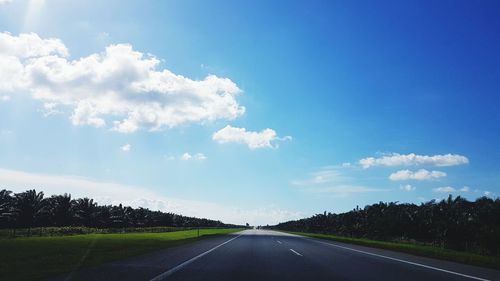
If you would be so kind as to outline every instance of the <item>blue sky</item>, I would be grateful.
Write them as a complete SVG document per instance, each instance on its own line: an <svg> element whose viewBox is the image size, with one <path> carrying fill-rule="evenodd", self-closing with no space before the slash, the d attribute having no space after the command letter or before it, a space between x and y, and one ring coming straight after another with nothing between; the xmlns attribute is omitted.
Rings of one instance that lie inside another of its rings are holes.
<svg viewBox="0 0 500 281"><path fill-rule="evenodd" d="M69 192L76 196L90 196L102 203L119 203L218 219L234 223L270 224L327 211L341 212L380 201L418 202L446 197L450 193L472 199L485 195L495 197L500 193L500 97L500 4L496 1L270 1L236 2L232 1L95 1L0 1L0 187L18 191L30 188L42 189L48 194Z"/></svg>

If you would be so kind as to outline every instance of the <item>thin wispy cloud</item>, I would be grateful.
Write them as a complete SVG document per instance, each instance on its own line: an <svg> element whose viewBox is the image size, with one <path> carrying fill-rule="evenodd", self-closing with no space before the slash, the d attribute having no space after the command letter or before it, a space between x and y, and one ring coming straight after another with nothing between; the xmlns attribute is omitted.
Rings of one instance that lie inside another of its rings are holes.
<svg viewBox="0 0 500 281"><path fill-rule="evenodd" d="M407 185L401 185L400 188L402 190L410 192L411 191L415 191L416 189L416 187L409 184L405 184Z"/></svg>
<svg viewBox="0 0 500 281"><path fill-rule="evenodd" d="M338 197L347 197L356 194L360 193L383 192L389 191L389 189L377 188L370 187L366 186L350 184L336 184L328 186L320 187L309 190L315 193L325 193L332 194Z"/></svg>
<svg viewBox="0 0 500 281"><path fill-rule="evenodd" d="M459 189L454 188L454 187L449 186L446 186L442 187L434 188L433 191L437 193L447 193L464 192L469 192L470 190L470 188L466 186L463 187Z"/></svg>
<svg viewBox="0 0 500 281"><path fill-rule="evenodd" d="M336 182L340 182L348 180L349 178L342 174L340 170L334 166L327 166L319 169L310 173L309 174L308 178L301 180L292 180L291 183L292 185L303 186L307 186L323 184Z"/></svg>
<svg viewBox="0 0 500 281"><path fill-rule="evenodd" d="M387 191L390 189L372 187L360 184L358 178L348 175L346 171L346 166L343 165L339 166L326 166L319 169L308 174L307 178L299 180L292 180L290 185L298 186L311 193L327 193L337 197L347 197L354 194L374 192L380 192Z"/></svg>

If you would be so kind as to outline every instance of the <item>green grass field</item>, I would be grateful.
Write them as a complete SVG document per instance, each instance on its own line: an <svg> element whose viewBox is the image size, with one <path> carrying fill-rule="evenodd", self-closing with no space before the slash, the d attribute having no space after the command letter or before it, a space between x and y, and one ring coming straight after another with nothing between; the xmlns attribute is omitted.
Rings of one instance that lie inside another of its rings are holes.
<svg viewBox="0 0 500 281"><path fill-rule="evenodd" d="M389 242L345 237L327 234L296 232L288 232L288 233L311 237L359 245L397 251L422 256L457 262L468 264L500 269L500 257L488 256L465 252L456 251L437 247L407 243Z"/></svg>
<svg viewBox="0 0 500 281"><path fill-rule="evenodd" d="M35 280L60 273L72 271L77 268L95 265L157 250L194 241L215 235L228 234L242 229L201 229L199 238L196 230L190 230L162 233L137 233L115 234L90 234L66 236L44 237L32 237L9 239L0 239L0 280Z"/></svg>

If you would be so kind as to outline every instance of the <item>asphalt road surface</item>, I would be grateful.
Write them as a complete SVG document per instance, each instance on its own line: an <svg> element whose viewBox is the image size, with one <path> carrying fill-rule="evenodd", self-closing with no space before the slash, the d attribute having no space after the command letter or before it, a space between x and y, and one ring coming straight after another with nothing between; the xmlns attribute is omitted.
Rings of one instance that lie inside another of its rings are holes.
<svg viewBox="0 0 500 281"><path fill-rule="evenodd" d="M437 280L500 280L500 271L410 255L396 252L309 238L272 231L262 230L247 230L234 234L212 238L150 254L77 271L49 280L170 280L239 281L294 280L384 280L422 280L426 281Z"/></svg>

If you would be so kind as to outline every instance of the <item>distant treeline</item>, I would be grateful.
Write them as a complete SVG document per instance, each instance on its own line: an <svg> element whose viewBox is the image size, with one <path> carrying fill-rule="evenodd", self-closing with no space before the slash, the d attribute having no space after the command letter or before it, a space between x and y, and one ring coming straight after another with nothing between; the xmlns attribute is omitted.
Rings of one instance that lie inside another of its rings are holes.
<svg viewBox="0 0 500 281"><path fill-rule="evenodd" d="M44 198L44 193L31 190L19 193L13 193L3 188L0 192L0 228L25 228L54 226L58 227L71 226L80 226L100 228L143 227L169 226L176 227L237 227L233 225L224 224L220 221L191 217L151 210L144 208L133 208L120 205L116 206L110 205L99 205L91 199L87 198L72 199L70 194L56 195Z"/></svg>
<svg viewBox="0 0 500 281"><path fill-rule="evenodd" d="M381 202L377 204L369 205L361 209L357 207L351 211L339 214L328 213L320 214L308 218L281 223L271 227L278 230L334 234L342 236L390 241L402 241L419 242L456 250L467 251L490 255L500 256L500 198L495 200L485 197L480 198L473 202L467 200L459 196L454 198L450 195L447 199L438 202L434 200L419 205L411 204L385 203Z"/></svg>

